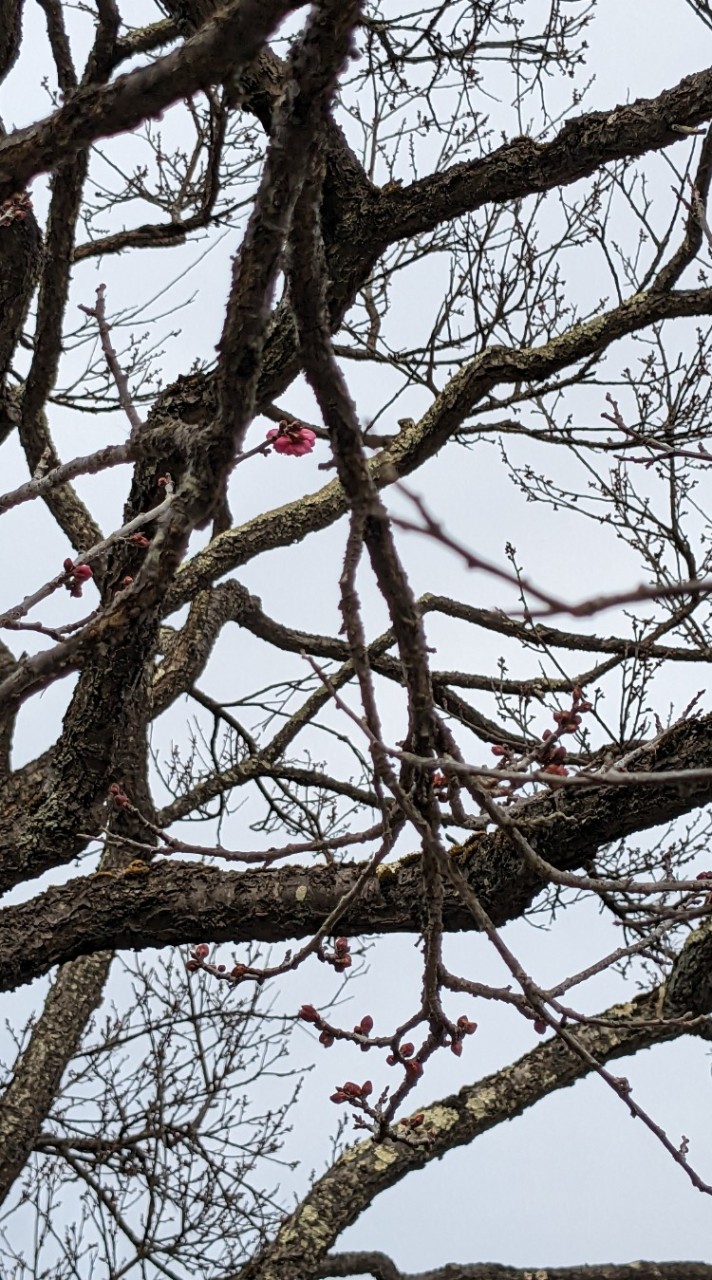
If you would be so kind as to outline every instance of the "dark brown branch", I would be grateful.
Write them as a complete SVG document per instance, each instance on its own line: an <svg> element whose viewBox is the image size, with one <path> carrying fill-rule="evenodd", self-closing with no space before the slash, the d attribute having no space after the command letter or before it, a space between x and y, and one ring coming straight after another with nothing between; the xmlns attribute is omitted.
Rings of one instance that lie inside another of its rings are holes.
<svg viewBox="0 0 712 1280"><path fill-rule="evenodd" d="M112 957L110 953L98 952L61 968L46 1000L44 1008L33 1028L27 1045L14 1067L12 1077L0 1100L0 1204L4 1201L14 1182L28 1159L59 1085L62 1074L77 1049L88 1020L101 1000Z"/></svg>
<svg viewBox="0 0 712 1280"><path fill-rule="evenodd" d="M535 1275L549 1280L648 1280L712 1280L712 1264L689 1262L652 1262L640 1261L623 1264L576 1265L565 1267L542 1267L517 1268L495 1263L453 1263L423 1272L413 1273L400 1271L386 1254L374 1251L352 1251L326 1255L312 1274L320 1280L341 1277L351 1280L353 1276L365 1274L372 1276L374 1280L531 1280Z"/></svg>
<svg viewBox="0 0 712 1280"><path fill-rule="evenodd" d="M388 243L432 229L445 218L449 220L491 202L509 201L583 179L611 161L643 155L688 139L683 128L700 125L712 118L712 71L706 70L691 75L658 95L602 111L592 112L567 120L552 142L541 143L529 138L515 139L480 160L468 162L388 192L377 221L376 234L386 238Z"/></svg>
<svg viewBox="0 0 712 1280"><path fill-rule="evenodd" d="M150 65L119 77L109 85L81 87L63 107L52 116L16 132L0 142L0 199L6 198L25 185L31 177L54 167L60 160L68 159L97 139L127 131L202 87L222 81L229 74L235 75L254 58L263 42L287 13L301 6L300 0L237 0L206 24L178 50L159 59Z"/></svg>
<svg viewBox="0 0 712 1280"><path fill-rule="evenodd" d="M312 868L297 867L235 873L167 861L153 866L149 875L138 877L80 878L48 891L40 898L0 912L0 928L6 941L0 959L0 989L12 989L58 963L95 950L156 947L194 940L281 942L315 933L325 917L350 890L363 869L359 864ZM581 866L602 846L635 831L646 831L712 799L712 780L640 789L598 786L531 800L517 808L516 822L541 857L563 872ZM513 848L506 832L478 833L451 853L464 877L496 926L523 915L545 884ZM382 869L340 923L345 934L419 932L425 918L420 856L412 855ZM628 770L691 769L712 763L712 716L680 723L638 753ZM472 916L452 889L445 895L443 926L450 931L473 929ZM706 985L697 992L702 1005L693 1012L708 1013Z"/></svg>

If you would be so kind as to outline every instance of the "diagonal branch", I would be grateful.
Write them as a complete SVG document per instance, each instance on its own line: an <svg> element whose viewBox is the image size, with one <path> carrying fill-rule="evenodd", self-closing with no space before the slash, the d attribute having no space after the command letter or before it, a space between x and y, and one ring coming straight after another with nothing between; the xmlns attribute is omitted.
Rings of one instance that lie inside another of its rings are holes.
<svg viewBox="0 0 712 1280"><path fill-rule="evenodd" d="M392 444L367 463L374 485L380 489L409 474L435 455L460 427L475 405L497 386L539 380L602 351L621 338L668 319L712 314L712 289L703 289L666 293L649 292L632 296L619 306L574 327L541 346L518 349L490 346L452 378L420 421L404 428ZM347 512L350 503L341 482L334 480L317 492L260 515L246 524L222 533L179 571L165 601L169 612L178 608L212 580L254 559L258 554L303 540L310 533L327 528Z"/></svg>
<svg viewBox="0 0 712 1280"><path fill-rule="evenodd" d="M4 1200L30 1155L60 1083L61 1077L69 1061L76 1052L90 1016L100 1004L112 957L111 953L98 952L61 967L47 998L44 1008L33 1027L28 1044L15 1065L12 1077L0 1100L0 1205Z"/></svg>
<svg viewBox="0 0 712 1280"><path fill-rule="evenodd" d="M591 1068L556 1040L539 1046L508 1067L423 1110L422 1127L429 1132L429 1141L421 1146L389 1140L381 1144L370 1141L351 1148L319 1180L283 1225L275 1240L239 1272L239 1280L281 1280L287 1273L291 1280L312 1280L315 1264L378 1195L411 1173L459 1146L466 1145L494 1127L517 1116L548 1095L588 1075ZM607 1010L600 1018L608 1025L582 1026L576 1034L587 1051L600 1063L611 1061L681 1034L682 1027L657 1020L658 991ZM316 1274L329 1275L328 1269Z"/></svg>

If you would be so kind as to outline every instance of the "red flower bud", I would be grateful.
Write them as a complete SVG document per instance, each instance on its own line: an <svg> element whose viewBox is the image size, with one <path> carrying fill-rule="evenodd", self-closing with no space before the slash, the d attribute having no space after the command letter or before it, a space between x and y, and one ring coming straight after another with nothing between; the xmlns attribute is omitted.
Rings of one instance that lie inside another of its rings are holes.
<svg viewBox="0 0 712 1280"><path fill-rule="evenodd" d="M411 1042L407 1042L401 1046L399 1051L402 1058L409 1058L414 1052L414 1044Z"/></svg>
<svg viewBox="0 0 712 1280"><path fill-rule="evenodd" d="M299 1009L298 1017L306 1021L314 1023L317 1022L319 1016L314 1006L310 1004L305 1004Z"/></svg>
<svg viewBox="0 0 712 1280"><path fill-rule="evenodd" d="M450 1045L451 1052L458 1057L462 1055L462 1042L459 1040L453 1040Z"/></svg>
<svg viewBox="0 0 712 1280"><path fill-rule="evenodd" d="M362 1084L361 1089L361 1097L368 1097L372 1093L373 1089L373 1085L371 1081L367 1080Z"/></svg>
<svg viewBox="0 0 712 1280"><path fill-rule="evenodd" d="M206 958L209 953L209 946L203 943L196 946L193 951L193 956L197 959L201 960Z"/></svg>
<svg viewBox="0 0 712 1280"><path fill-rule="evenodd" d="M473 1034L477 1029L477 1023L472 1021L465 1015L461 1015L457 1020L457 1026L463 1033L468 1035Z"/></svg>
<svg viewBox="0 0 712 1280"><path fill-rule="evenodd" d="M370 1034L374 1024L373 1018L369 1015L365 1015L361 1020L359 1027L360 1032L366 1035Z"/></svg>
<svg viewBox="0 0 712 1280"><path fill-rule="evenodd" d="M536 1033L540 1035L545 1034L547 1027L547 1023L542 1019L536 1019L534 1022L534 1029Z"/></svg>
<svg viewBox="0 0 712 1280"><path fill-rule="evenodd" d="M410 1059L404 1064L407 1072L414 1078L419 1078L423 1073L423 1065L416 1059Z"/></svg>

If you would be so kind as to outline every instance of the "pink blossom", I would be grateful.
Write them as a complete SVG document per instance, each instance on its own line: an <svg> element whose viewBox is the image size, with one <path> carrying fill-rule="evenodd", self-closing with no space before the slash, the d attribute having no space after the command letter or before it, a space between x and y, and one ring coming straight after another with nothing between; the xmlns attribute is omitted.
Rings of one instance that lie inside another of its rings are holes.
<svg viewBox="0 0 712 1280"><path fill-rule="evenodd" d="M282 420L276 428L270 429L267 433L267 439L271 441L276 452L291 456L304 456L313 450L316 439L315 432L297 421Z"/></svg>
<svg viewBox="0 0 712 1280"><path fill-rule="evenodd" d="M73 597L81 597L83 593L82 588L82 583L87 581L93 577L93 570L89 565L85 564L74 565L73 561L69 557L63 561L63 567L67 577L64 584L69 593Z"/></svg>

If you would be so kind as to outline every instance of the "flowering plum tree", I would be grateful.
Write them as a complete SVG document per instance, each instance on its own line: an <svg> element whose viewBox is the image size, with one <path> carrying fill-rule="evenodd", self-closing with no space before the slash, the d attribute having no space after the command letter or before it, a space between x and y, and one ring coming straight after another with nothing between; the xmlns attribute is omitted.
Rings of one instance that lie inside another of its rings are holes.
<svg viewBox="0 0 712 1280"><path fill-rule="evenodd" d="M0 0L0 430L5 571L0 616L0 977L7 1001L0 1123L3 1276L308 1280L332 1276L403 1280L402 1261L345 1232L391 1188L587 1076L636 1126L649 1158L708 1207L712 1173L705 1147L646 1102L634 1076L639 1050L678 1041L693 1059L712 1037L710 816L712 785L710 481L712 70L698 67L712 23L708 0L638 0L634 48L618 8L591 0L434 0L415 10L393 0L167 0L150 6ZM314 1092L328 1121L343 1121L331 1164L307 1187L286 1172L318 1126L293 1110L305 1043L334 1071ZM531 1256L452 1264L445 1232L427 1280L517 1280L561 1253L544 1220ZM634 1280L640 1265L578 1255L573 1236L558 1280ZM648 1273L669 1280L712 1280L712 1263L658 1259ZM652 8L667 34L647 60L638 48ZM693 1252L674 1212L667 1214L667 1255Z"/></svg>

